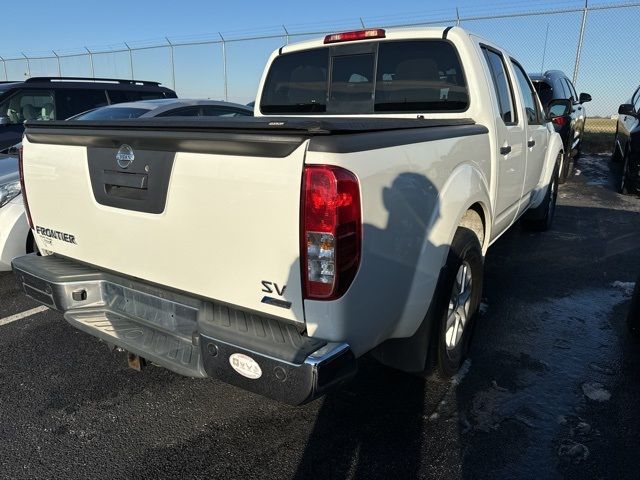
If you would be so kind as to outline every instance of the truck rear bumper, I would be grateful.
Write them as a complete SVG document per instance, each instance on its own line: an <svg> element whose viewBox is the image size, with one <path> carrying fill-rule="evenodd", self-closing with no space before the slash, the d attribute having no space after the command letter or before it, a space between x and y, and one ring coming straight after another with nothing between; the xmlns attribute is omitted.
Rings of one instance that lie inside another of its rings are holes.
<svg viewBox="0 0 640 480"><path fill-rule="evenodd" d="M243 311L229 306L191 296L108 272L56 255L46 256L26 255L13 260L13 270L25 293L40 303L62 312L70 324L108 343L116 345L182 375L197 377L214 377L248 390L291 404L300 404L317 398L355 373L357 361L346 343L330 343L308 337L293 324Z"/></svg>

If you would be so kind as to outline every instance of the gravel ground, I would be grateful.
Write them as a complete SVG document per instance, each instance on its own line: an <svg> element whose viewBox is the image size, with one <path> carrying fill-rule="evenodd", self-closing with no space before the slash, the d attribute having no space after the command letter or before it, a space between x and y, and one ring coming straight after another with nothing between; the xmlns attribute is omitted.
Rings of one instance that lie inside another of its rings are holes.
<svg viewBox="0 0 640 480"><path fill-rule="evenodd" d="M639 272L640 199L615 194L614 185L617 175L604 155L579 159L573 177L560 190L556 221L551 231L536 235L515 226L492 247L487 257L483 307L476 327L470 359L452 382L427 382L379 366L369 358L362 359L358 376L343 389L303 407L288 407L213 380L190 380L153 366L140 373L127 369L122 354L113 354L93 338L67 325L58 313L46 311L0 326L0 478L279 478L638 478L640 346L629 339L624 322L633 283ZM0 320L38 306L19 293L11 274L0 274Z"/></svg>

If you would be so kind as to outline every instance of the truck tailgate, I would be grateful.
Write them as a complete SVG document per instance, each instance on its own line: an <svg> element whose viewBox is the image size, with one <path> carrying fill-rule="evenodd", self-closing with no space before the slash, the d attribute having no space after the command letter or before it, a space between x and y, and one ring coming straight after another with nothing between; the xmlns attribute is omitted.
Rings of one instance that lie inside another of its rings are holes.
<svg viewBox="0 0 640 480"><path fill-rule="evenodd" d="M46 250L112 271L224 303L299 322L304 322L299 259L299 224L301 178L307 141L304 136L269 138L265 135L112 130L90 131L29 128L23 144L25 189L39 245Z"/></svg>

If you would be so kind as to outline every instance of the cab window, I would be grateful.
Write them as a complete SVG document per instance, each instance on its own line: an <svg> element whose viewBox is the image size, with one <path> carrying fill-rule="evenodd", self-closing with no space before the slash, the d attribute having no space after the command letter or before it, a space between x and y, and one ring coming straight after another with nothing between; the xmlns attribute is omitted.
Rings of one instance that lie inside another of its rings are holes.
<svg viewBox="0 0 640 480"><path fill-rule="evenodd" d="M506 71L502 55L493 50L483 46L482 49L486 60L490 70L498 102L499 109L504 123L513 125L517 121L513 105L513 94Z"/></svg>
<svg viewBox="0 0 640 480"><path fill-rule="evenodd" d="M538 105L537 96L525 72L519 64L512 60L512 65L515 72L515 75L522 94L525 111L528 124L541 124L541 116Z"/></svg>
<svg viewBox="0 0 640 480"><path fill-rule="evenodd" d="M20 124L28 120L55 120L56 116L53 92L46 90L22 90L9 98L0 105L0 117L7 117L10 124Z"/></svg>

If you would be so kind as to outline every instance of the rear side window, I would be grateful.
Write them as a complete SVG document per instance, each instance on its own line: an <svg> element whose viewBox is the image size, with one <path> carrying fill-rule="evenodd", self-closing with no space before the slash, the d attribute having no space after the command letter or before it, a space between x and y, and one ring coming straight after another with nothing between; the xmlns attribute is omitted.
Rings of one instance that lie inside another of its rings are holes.
<svg viewBox="0 0 640 480"><path fill-rule="evenodd" d="M578 97L574 87L572 83L566 78L563 79L564 83L565 82L567 90L569 91L569 97L567 98L572 98L574 102L578 100Z"/></svg>
<svg viewBox="0 0 640 480"><path fill-rule="evenodd" d="M202 115L205 116L235 117L249 116L253 115L252 111L228 108L224 107L220 107L211 105L206 105L202 107Z"/></svg>
<svg viewBox="0 0 640 480"><path fill-rule="evenodd" d="M57 89L56 94L58 113L58 119L66 119L77 114L103 106L108 104L105 91L96 89L85 90L79 89Z"/></svg>
<svg viewBox="0 0 640 480"><path fill-rule="evenodd" d="M528 124L541 124L541 117L538 105L535 91L531 85L527 75L519 64L513 61L512 60L512 65L515 72L515 76L517 80L523 99L523 103L525 108L525 112Z"/></svg>
<svg viewBox="0 0 640 480"><path fill-rule="evenodd" d="M54 120L57 118L55 109L53 92L49 90L37 90L25 89L19 91L0 104L0 116L8 118L8 124L21 124L28 120Z"/></svg>
<svg viewBox="0 0 640 480"><path fill-rule="evenodd" d="M375 43L365 51L355 52L353 43L281 55L273 61L263 91L260 108L266 114L330 113L328 114L417 113L463 111L468 107L469 97L461 64L454 46L445 40L418 40L414 41L388 41Z"/></svg>
<svg viewBox="0 0 640 480"><path fill-rule="evenodd" d="M109 120L130 119L137 118L150 111L148 109L138 108L114 107L109 107L107 108L100 108L76 117L72 120Z"/></svg>
<svg viewBox="0 0 640 480"><path fill-rule="evenodd" d="M498 100L498 104L501 116L505 124L512 124L516 122L516 118L513 106L514 103L512 90L508 79L504 62L503 56L497 52L488 48L484 47L482 49L489 67L493 81L495 90Z"/></svg>
<svg viewBox="0 0 640 480"><path fill-rule="evenodd" d="M108 94L109 98L111 104L115 104L119 103L158 99L165 98L163 92L130 91L122 90L108 90Z"/></svg>
<svg viewBox="0 0 640 480"><path fill-rule="evenodd" d="M159 117L191 117L200 116L201 110L199 106L190 106L168 111L157 115Z"/></svg>

